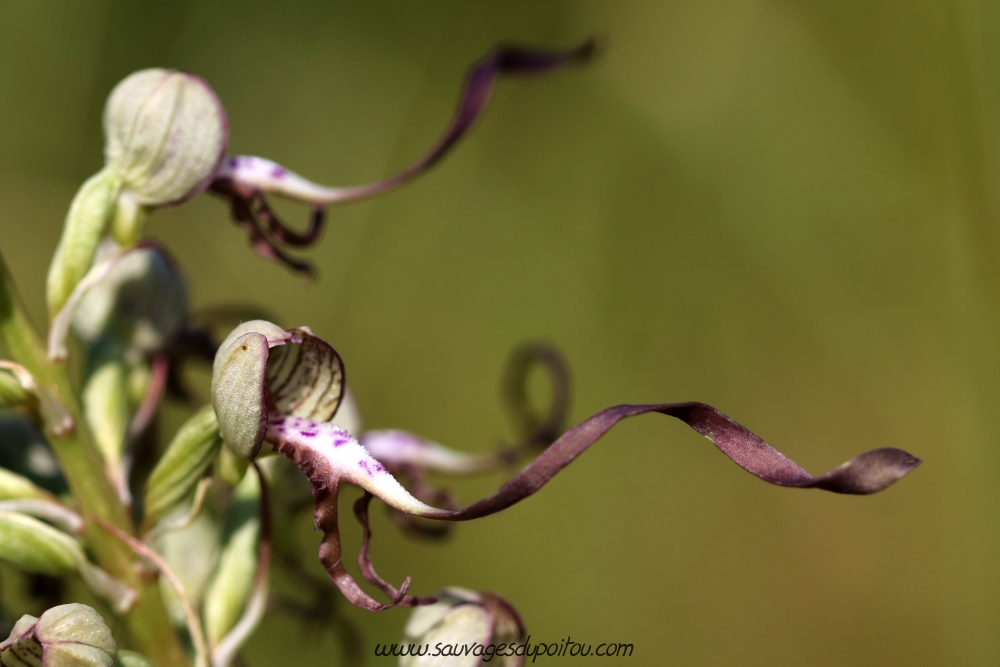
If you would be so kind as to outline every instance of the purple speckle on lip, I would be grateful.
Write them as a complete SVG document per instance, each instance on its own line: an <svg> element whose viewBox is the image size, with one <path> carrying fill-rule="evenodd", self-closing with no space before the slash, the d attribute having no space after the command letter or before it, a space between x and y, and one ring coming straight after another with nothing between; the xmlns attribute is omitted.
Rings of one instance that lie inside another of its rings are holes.
<svg viewBox="0 0 1000 667"><path fill-rule="evenodd" d="M375 472L385 472L386 468L381 464L380 463L376 463L374 467Z"/></svg>
<svg viewBox="0 0 1000 667"><path fill-rule="evenodd" d="M348 439L339 436L335 436L332 441L333 447L339 447L347 443Z"/></svg>
<svg viewBox="0 0 1000 667"><path fill-rule="evenodd" d="M300 435L304 437L311 438L315 437L318 433L315 431L300 431Z"/></svg>
<svg viewBox="0 0 1000 667"><path fill-rule="evenodd" d="M359 465L369 476L373 476L373 473L367 462L364 460L359 461Z"/></svg>
<svg viewBox="0 0 1000 667"><path fill-rule="evenodd" d="M288 173L285 169L279 166L274 166L270 173L271 177L280 179L284 177Z"/></svg>

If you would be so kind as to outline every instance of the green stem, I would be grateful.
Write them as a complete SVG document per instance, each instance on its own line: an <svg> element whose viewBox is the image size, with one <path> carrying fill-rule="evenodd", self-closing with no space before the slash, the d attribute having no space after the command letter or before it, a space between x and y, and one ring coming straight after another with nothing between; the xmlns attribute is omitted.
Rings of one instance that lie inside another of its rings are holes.
<svg viewBox="0 0 1000 667"><path fill-rule="evenodd" d="M46 349L27 317L4 261L0 255L0 338L13 358L31 372L40 388L50 393L70 414L75 427L68 432L56 432L50 424L45 424L45 434L59 461L72 493L87 524L83 537L101 566L114 576L135 589L140 595L139 601L125 619L138 649L160 667L172 667L188 664L185 652L171 623L156 585L141 576L135 554L128 546L98 526L93 519L98 517L129 534L134 532L127 512L106 474L103 459L88 430L64 366L49 361Z"/></svg>

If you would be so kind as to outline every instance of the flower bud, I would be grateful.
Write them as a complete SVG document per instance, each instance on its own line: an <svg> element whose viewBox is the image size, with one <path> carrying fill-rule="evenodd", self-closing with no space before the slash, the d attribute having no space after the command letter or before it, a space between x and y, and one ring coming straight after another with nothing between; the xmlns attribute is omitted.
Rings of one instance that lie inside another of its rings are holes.
<svg viewBox="0 0 1000 667"><path fill-rule="evenodd" d="M22 382L12 373L5 369L0 368L0 409L16 407L32 403L35 400L32 392L23 386Z"/></svg>
<svg viewBox="0 0 1000 667"><path fill-rule="evenodd" d="M214 576L207 590L204 608L204 618L206 634L211 647L216 647L239 620L249 599L254 583L258 559L258 544L260 537L260 487L257 475L246 475L238 487L226 518L228 536Z"/></svg>
<svg viewBox="0 0 1000 667"><path fill-rule="evenodd" d="M48 493L33 483L27 478L0 467L0 501L23 499L51 500L52 496Z"/></svg>
<svg viewBox="0 0 1000 667"><path fill-rule="evenodd" d="M74 308L72 323L73 328L84 342L94 343L103 337L110 337L135 354L157 351L176 336L182 327L188 311L187 289L182 275L162 251L154 247L143 247L123 254L115 260L103 277L92 286Z"/></svg>
<svg viewBox="0 0 1000 667"><path fill-rule="evenodd" d="M208 186L224 154L228 139L228 127L225 113L216 95L204 81L190 74L162 69L149 69L134 73L118 84L110 95L104 111L105 147L105 168L82 186L70 207L63 233L49 272L47 289L50 316L57 314L93 263L99 244L110 231L121 245L131 245L138 239L146 213L153 208L179 203L196 195Z"/></svg>
<svg viewBox="0 0 1000 667"><path fill-rule="evenodd" d="M66 604L49 609L38 618L26 615L17 622L9 637L0 644L0 665L16 667L115 667L117 648L111 632L100 615L91 607L81 604Z"/></svg>
<svg viewBox="0 0 1000 667"><path fill-rule="evenodd" d="M34 518L18 512L0 510L0 560L5 561L26 572L56 576L63 576L78 573L91 590L109 601L117 613L126 613L134 604L137 598L135 592L88 561L80 545L70 536Z"/></svg>
<svg viewBox="0 0 1000 667"><path fill-rule="evenodd" d="M416 607L404 630L403 648L427 645L444 647L443 651L430 651L423 655L408 654L400 657L399 667L471 667L481 664L488 646L514 643L524 640L524 627L516 610L502 598L492 593L480 593L452 586L437 594L438 601L432 605ZM523 656L503 655L495 657L501 667L515 667L523 664ZM470 651L462 650L476 644ZM458 650L448 651L457 644Z"/></svg>
<svg viewBox="0 0 1000 667"><path fill-rule="evenodd" d="M148 530L192 493L218 453L220 447L219 424L212 406L204 406L181 427L150 475L146 490L144 527Z"/></svg>
<svg viewBox="0 0 1000 667"><path fill-rule="evenodd" d="M62 576L75 573L78 569L81 552L78 544L68 535L38 520L20 513L0 511L0 560L5 561L26 572L55 576Z"/></svg>
<svg viewBox="0 0 1000 667"><path fill-rule="evenodd" d="M279 414L321 422L329 421L337 410L343 394L344 380L343 363L332 347L305 328L285 330L269 322L256 320L242 324L233 330L219 348L213 365L212 396L223 440L232 452L244 458L253 459L259 451L266 434L269 402Z"/></svg>

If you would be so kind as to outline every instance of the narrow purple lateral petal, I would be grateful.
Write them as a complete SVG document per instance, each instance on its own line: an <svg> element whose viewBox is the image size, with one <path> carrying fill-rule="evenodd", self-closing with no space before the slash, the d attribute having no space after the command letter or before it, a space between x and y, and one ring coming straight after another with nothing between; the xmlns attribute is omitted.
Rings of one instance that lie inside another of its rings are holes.
<svg viewBox="0 0 1000 667"><path fill-rule="evenodd" d="M375 570L370 557L370 542L372 535L368 518L368 508L373 495L366 491L354 504L354 514L363 527L363 541L358 558L358 565L365 580L381 589L390 599L397 600L396 606L409 607L436 603L437 598L426 596L411 596L401 592L379 576Z"/></svg>
<svg viewBox="0 0 1000 667"><path fill-rule="evenodd" d="M337 506L339 491L339 476L322 458L312 457L306 452L287 443L278 445L278 451L290 459L305 473L310 482L315 502L314 528L324 534L319 551L319 558L329 577L351 604L363 609L374 612L383 611L394 606L405 597L411 581L408 576L389 603L380 603L365 592L344 567L342 559L342 548L340 539Z"/></svg>
<svg viewBox="0 0 1000 667"><path fill-rule="evenodd" d="M920 464L920 459L900 449L884 448L864 453L819 477L815 477L746 428L707 404L696 402L670 404L622 405L608 408L566 432L529 465L491 496L460 510L435 512L430 518L452 521L465 521L496 513L532 495L622 419L653 412L677 418L711 441L727 456L748 472L769 483L794 488L817 488L841 494L866 495L883 491Z"/></svg>
<svg viewBox="0 0 1000 667"><path fill-rule="evenodd" d="M276 240L272 239L265 231L263 222L259 220L254 208L254 202L258 200L263 201L263 194L255 193L249 197L245 197L232 187L232 182L218 178L212 185L211 190L229 199L233 222L247 233L251 247L259 257L279 263L295 273L300 273L311 279L316 278L316 271L309 261L293 257L280 248ZM278 220L272 216L272 221Z"/></svg>
<svg viewBox="0 0 1000 667"><path fill-rule="evenodd" d="M325 209L316 207L313 208L308 227L304 232L298 232L289 227L274 213L263 194L258 194L255 199L256 205L256 216L265 227L274 240L285 245L296 247L309 247L320 241L325 225Z"/></svg>

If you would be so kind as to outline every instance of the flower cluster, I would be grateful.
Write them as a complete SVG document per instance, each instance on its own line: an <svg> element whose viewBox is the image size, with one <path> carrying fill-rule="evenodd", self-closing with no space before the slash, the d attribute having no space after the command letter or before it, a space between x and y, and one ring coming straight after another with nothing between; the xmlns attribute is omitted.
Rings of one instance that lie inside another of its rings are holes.
<svg viewBox="0 0 1000 667"><path fill-rule="evenodd" d="M406 629L408 641L454 640L482 644L522 641L526 629L514 607L499 595L451 588L436 594L411 594L409 577L397 587L380 577L372 563L369 506L375 497L385 504L400 527L413 537L441 537L452 524L490 516L530 497L623 419L653 412L682 420L747 472L771 484L849 494L880 493L920 463L903 450L887 448L866 452L823 475L813 476L749 430L709 405L693 402L610 406L567 430L570 379L567 362L551 344L530 343L515 350L503 382L515 434L512 442L484 455L453 449L401 430L363 430L340 354L307 326L283 327L269 315L243 310L191 311L180 262L144 233L148 216L159 207L176 206L206 191L227 199L233 220L246 231L255 252L306 275L313 267L286 250L311 246L322 236L324 207L378 195L409 181L436 164L481 117L500 75L547 72L591 57L595 46L589 42L563 53L501 46L471 67L454 116L440 140L407 170L374 184L340 188L320 186L263 157L227 156L228 128L224 108L206 81L186 73L153 68L130 75L111 92L105 111L105 167L81 187L70 208L48 276L49 329L44 344L28 322L7 271L0 262L0 338L12 359L0 361L0 419L18 420L51 464L46 482L38 464L17 471L0 455L0 559L35 577L78 577L126 623L131 641L146 655L118 651L108 628L93 609L77 604L52 607L38 618L24 616L0 647L0 665L183 665L228 667L273 602L326 618L351 635L325 591L334 585L351 604L375 612L396 606L417 607ZM315 526L323 535L318 557L331 581L318 583L305 571L284 519L301 506L302 475L311 489ZM357 563L363 579L385 596L379 602L351 575L343 561L337 500L345 483L364 490L352 509L364 535ZM494 493L463 508L448 490L429 485L429 474L463 476L524 466ZM320 596L312 607L270 592L269 573L282 567ZM307 202L315 212L304 232L287 227L268 205L270 195ZM190 407L189 416L164 449L156 443L158 410L168 398ZM211 364L211 401L199 401L181 372L187 362ZM540 409L528 397L528 378L539 369L550 379L551 401ZM184 624L191 656L174 628ZM401 665L419 664L411 655Z"/></svg>

